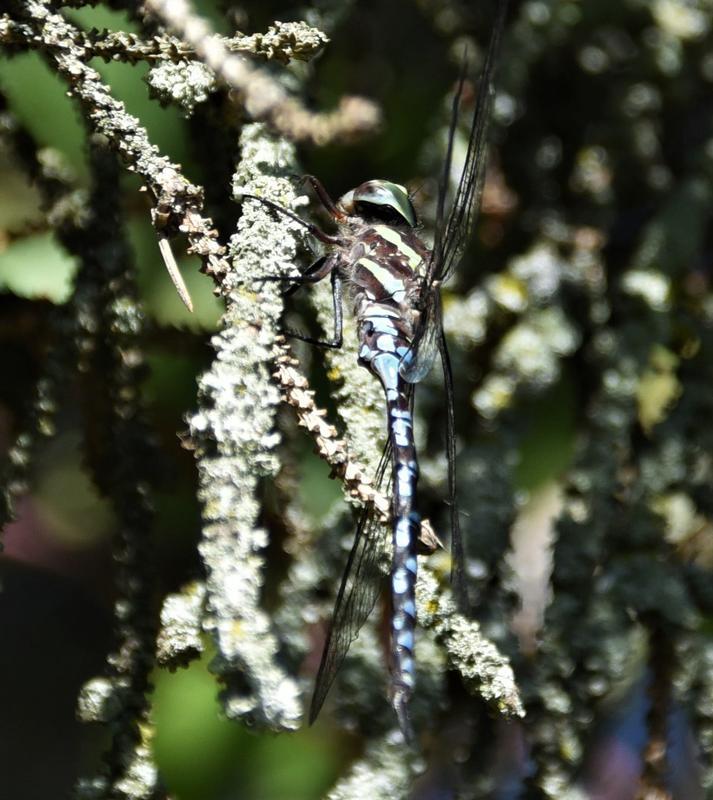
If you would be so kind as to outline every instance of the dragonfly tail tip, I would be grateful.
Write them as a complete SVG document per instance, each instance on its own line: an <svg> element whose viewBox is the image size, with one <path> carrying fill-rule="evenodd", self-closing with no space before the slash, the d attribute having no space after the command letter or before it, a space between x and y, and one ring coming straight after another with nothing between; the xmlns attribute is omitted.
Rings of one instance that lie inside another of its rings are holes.
<svg viewBox="0 0 713 800"><path fill-rule="evenodd" d="M410 717L408 703L410 695L402 690L396 690L393 695L392 704L397 717L399 727L407 745L414 745L415 737Z"/></svg>

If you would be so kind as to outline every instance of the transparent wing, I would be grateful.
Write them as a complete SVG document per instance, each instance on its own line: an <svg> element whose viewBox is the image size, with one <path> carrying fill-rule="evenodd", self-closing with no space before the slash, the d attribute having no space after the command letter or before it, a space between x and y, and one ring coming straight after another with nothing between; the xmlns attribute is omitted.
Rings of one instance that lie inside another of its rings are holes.
<svg viewBox="0 0 713 800"><path fill-rule="evenodd" d="M466 74L467 61L464 57L460 79L453 102L445 162L439 188L433 249L421 290L420 308L422 316L410 349L400 365L400 372L403 378L411 383L418 383L429 372L439 348L438 342L441 328L440 304L437 299L440 285L450 276L460 260L477 215L485 177L486 134L492 106L494 74L507 7L507 0L500 0L480 82L479 92L470 132L465 162L450 214L445 221L445 204L452 163L452 155L461 98Z"/></svg>
<svg viewBox="0 0 713 800"><path fill-rule="evenodd" d="M469 608L469 601L467 591L465 575L465 557L458 512L456 488L456 445L454 399L454 388L451 364L444 332L440 325L437 344L442 364L446 394L447 417L446 440L446 449L448 460L448 476L451 537L450 541L451 561L451 582L453 593L459 608L463 612L467 612Z"/></svg>
<svg viewBox="0 0 713 800"><path fill-rule="evenodd" d="M446 450L448 462L448 478L450 518L451 581L453 592L460 610L466 611L469 604L465 576L465 560L464 549L460 527L456 491L456 445L454 399L454 386L451 363L441 319L440 298L436 290L433 294L433 302L428 306L432 309L430 321L425 329L424 339L412 363L407 368L401 366L400 371L404 378L413 383L421 379L426 373L432 364L436 354L440 354L444 380L446 400ZM428 352L428 369L420 375L415 367L422 366L423 352Z"/></svg>
<svg viewBox="0 0 713 800"><path fill-rule="evenodd" d="M410 348L399 364L399 371L404 380L413 384L420 382L430 371L439 351L438 342L439 330L441 326L439 297L437 290L429 295L428 301L421 312L422 316L420 323Z"/></svg>
<svg viewBox="0 0 713 800"><path fill-rule="evenodd" d="M480 82L477 101L470 132L464 167L448 218L444 225L445 200L451 168L453 145L457 124L458 112L465 75L465 60L458 89L454 101L449 133L446 158L440 186L434 245L425 283L426 292L437 281L443 282L450 276L458 263L477 215L484 182L487 130L491 112L494 92L493 81L507 7L507 0L500 0Z"/></svg>
<svg viewBox="0 0 713 800"><path fill-rule="evenodd" d="M380 544L383 526L374 507L367 507L361 513L352 549L342 579L315 684L309 715L310 725L315 720L350 647L369 616L381 591L384 576ZM376 483L380 489L385 484L385 477L391 474L391 446L386 444L376 474Z"/></svg>

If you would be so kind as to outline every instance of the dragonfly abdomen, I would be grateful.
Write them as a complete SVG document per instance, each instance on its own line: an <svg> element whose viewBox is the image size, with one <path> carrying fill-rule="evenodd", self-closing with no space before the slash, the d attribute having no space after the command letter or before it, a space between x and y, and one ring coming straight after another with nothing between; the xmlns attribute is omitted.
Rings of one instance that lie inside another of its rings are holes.
<svg viewBox="0 0 713 800"><path fill-rule="evenodd" d="M391 576L392 615L391 620L391 698L402 729L408 737L410 730L407 707L415 685L414 646L416 614L415 591L417 572L416 546L421 518L415 508L418 468L409 395L406 382L399 376L399 365L404 352L408 349L408 342L399 336L393 336L378 329L384 318L368 319L361 321L370 332L360 351L360 360L381 379L386 393L388 433L392 447L394 476L392 524L393 558ZM376 341L383 346L369 347L368 340Z"/></svg>
<svg viewBox="0 0 713 800"><path fill-rule="evenodd" d="M415 682L414 643L415 635L415 590L417 570L416 546L420 525L420 517L415 507L418 472L409 389L399 370L404 357L410 352L417 315L414 305L419 289L417 267L423 263L429 252L414 233L380 225L367 230L352 253L356 258L350 271L360 338L359 361L379 378L385 390L387 405L387 426L392 452L394 477L392 523L393 558L391 574L391 699L404 734L409 737L408 702L413 693Z"/></svg>
<svg viewBox="0 0 713 800"><path fill-rule="evenodd" d="M416 621L415 592L417 573L416 547L420 524L420 516L415 508L418 468L413 432L413 423L409 400L404 390L405 383L397 378L397 399L387 402L388 426L393 452L394 474L392 537L393 541L393 558L391 580L392 614L391 621L391 646L392 666L391 699L402 728L407 735L410 729L408 720L407 707L415 685L414 641Z"/></svg>

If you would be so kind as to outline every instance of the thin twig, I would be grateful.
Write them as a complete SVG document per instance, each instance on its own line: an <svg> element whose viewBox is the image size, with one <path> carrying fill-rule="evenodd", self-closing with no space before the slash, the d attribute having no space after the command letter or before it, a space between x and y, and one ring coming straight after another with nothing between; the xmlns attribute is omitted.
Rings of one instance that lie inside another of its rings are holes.
<svg viewBox="0 0 713 800"><path fill-rule="evenodd" d="M193 312L193 305L188 288L185 283L175 259L169 240L164 237L159 237L158 244L160 252L169 275L176 289L179 296L186 306L189 311Z"/></svg>
<svg viewBox="0 0 713 800"><path fill-rule="evenodd" d="M186 0L147 0L147 6L184 40L204 63L229 87L238 91L245 109L252 119L269 121L281 134L294 141L308 140L320 145L339 140L352 139L375 131L380 123L380 115L377 107L369 100L355 96L342 98L336 111L328 113L314 113L309 111L294 97L288 95L280 84L262 70L252 65L243 57L230 52L223 41L214 35L207 22L195 14Z"/></svg>
<svg viewBox="0 0 713 800"><path fill-rule="evenodd" d="M69 86L69 93L79 101L88 124L95 132L104 135L123 160L129 170L141 176L154 199L153 222L161 234L183 232L189 240L188 253L194 253L201 259L203 271L219 283L231 267L224 257L225 248L218 240L218 234L209 218L202 216L203 188L186 180L178 165L172 163L150 142L146 130L126 110L123 103L113 98L98 72L84 62L92 56L79 42L81 32L43 0L28 0L24 7L29 35L24 45L42 50L50 59L58 74Z"/></svg>
<svg viewBox="0 0 713 800"><path fill-rule="evenodd" d="M125 31L112 31L104 29L81 32L75 41L94 57L133 64L144 62L149 63L197 59L196 52L191 46L171 35L157 35L147 38ZM228 51L248 53L268 61L273 60L287 65L291 60L308 60L314 57L329 40L320 30L301 22L276 22L266 32L247 35L238 33L231 37L216 36ZM0 14L0 44L23 46L31 35L30 26L14 19L6 14Z"/></svg>

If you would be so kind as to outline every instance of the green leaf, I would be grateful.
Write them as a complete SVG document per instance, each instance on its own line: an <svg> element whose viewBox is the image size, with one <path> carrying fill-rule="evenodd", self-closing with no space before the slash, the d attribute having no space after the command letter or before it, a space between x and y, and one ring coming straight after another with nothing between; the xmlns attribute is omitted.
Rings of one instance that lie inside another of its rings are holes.
<svg viewBox="0 0 713 800"><path fill-rule="evenodd" d="M8 291L29 299L47 299L57 304L65 302L71 294L73 277L77 267L75 259L67 254L48 232L16 240L0 254L0 291Z"/></svg>

